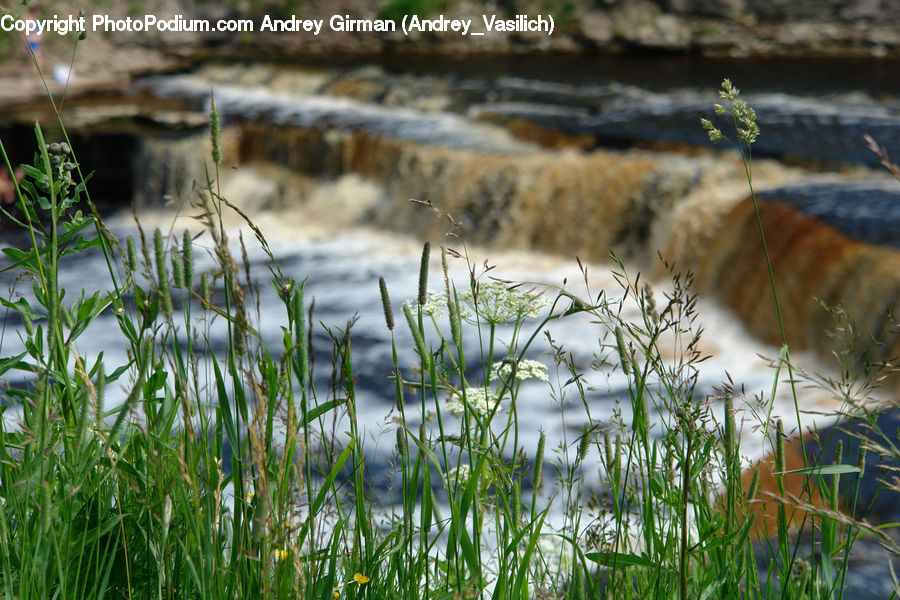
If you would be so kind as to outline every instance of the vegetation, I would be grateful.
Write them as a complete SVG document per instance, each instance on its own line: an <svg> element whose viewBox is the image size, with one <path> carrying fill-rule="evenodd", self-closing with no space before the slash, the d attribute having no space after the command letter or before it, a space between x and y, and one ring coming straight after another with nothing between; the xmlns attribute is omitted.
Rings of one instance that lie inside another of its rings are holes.
<svg viewBox="0 0 900 600"><path fill-rule="evenodd" d="M390 505L374 503L367 488L365 446L357 415L351 326L327 330L333 344L330 390L314 385L313 308L304 300L304 284L285 276L259 230L247 219L269 261L269 279L283 305L282 343L268 347L254 325L255 294L243 237L234 245L223 225L223 211L237 210L219 193L219 124L212 104L213 159L198 206L204 228L202 236L144 233L121 244L101 223L68 142L48 143L36 125L37 152L17 188L18 214L3 211L29 235L29 248L3 250L30 293L1 300L25 351L0 359L0 374L21 373L25 381L6 380L0 429L0 587L5 598L498 598L840 598L853 536L867 531L840 512L837 492L841 476L860 479L864 454L852 465L805 464L798 517L783 485L786 474L783 426L760 415L774 448L777 516L766 575L760 578L753 539L759 478L745 479L732 389L725 385L719 398L698 397L697 383L702 361L690 275L672 274L671 289L657 293L613 256L620 295L593 293L584 268L584 291L544 293L489 279L490 267L469 266L470 278L458 284L449 277L448 260L467 260L460 230L446 214L456 249L443 245L439 291L428 291L430 245L424 245L418 295L396 311L386 281L380 280L386 326L392 336L396 423L393 455L398 485ZM595 368L617 369L628 385L617 426L610 430L592 416L583 377L573 357L553 341L549 369L532 348L551 319L588 318L600 343ZM566 420L579 404L590 423L580 435L548 453L543 435L535 448L525 447L516 414L524 380L546 380L548 395ZM125 365L79 354L77 342L104 313L113 314L129 357ZM85 252L102 252L109 269L106 290L92 294L59 288L59 272ZM751 185L749 149L757 134L754 115L729 83L722 89L744 154ZM791 523L815 537L819 553L803 558ZM599 455L603 486L589 491L583 479ZM201 244L215 259L214 267L200 273L193 258ZM397 344L412 342L418 364L401 364ZM123 403L109 407L105 393L113 384L125 390ZM210 342L215 327L226 329L228 343L221 353ZM624 318L628 306L638 307L638 319ZM650 427L654 413L662 419L662 431ZM717 139L725 135L709 122L707 128ZM779 364L791 367L786 348Z"/></svg>

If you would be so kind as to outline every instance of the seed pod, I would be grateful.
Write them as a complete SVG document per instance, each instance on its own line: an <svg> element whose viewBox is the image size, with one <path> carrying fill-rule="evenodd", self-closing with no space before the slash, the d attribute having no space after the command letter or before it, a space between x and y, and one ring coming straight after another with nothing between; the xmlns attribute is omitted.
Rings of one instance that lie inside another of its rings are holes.
<svg viewBox="0 0 900 600"><path fill-rule="evenodd" d="M211 293L208 274L204 272L201 276L201 296L207 304L211 304Z"/></svg>
<svg viewBox="0 0 900 600"><path fill-rule="evenodd" d="M177 248L173 248L171 256L171 263L173 279L173 282L176 287L184 287L184 267L181 255Z"/></svg>
<svg viewBox="0 0 900 600"><path fill-rule="evenodd" d="M147 368L151 365L153 345L153 341L151 337L144 337L141 343L140 352L140 360L139 365L141 374L145 373Z"/></svg>
<svg viewBox="0 0 900 600"><path fill-rule="evenodd" d="M409 304L404 303L403 307L403 311L420 357L422 361L423 370L429 370L431 357L426 348L424 338L422 332L418 327L412 314Z"/></svg>
<svg viewBox="0 0 900 600"><path fill-rule="evenodd" d="M407 448L406 436L405 431L403 427L398 427L396 430L396 439L398 455L403 459L406 459L408 453Z"/></svg>
<svg viewBox="0 0 900 600"><path fill-rule="evenodd" d="M126 241L127 253L127 266L130 272L135 273L137 269L138 264L135 245L134 241L132 237L128 237Z"/></svg>
<svg viewBox="0 0 900 600"><path fill-rule="evenodd" d="M733 467L732 463L737 459L736 426L733 407L733 399L730 394L726 394L725 401L725 437L726 459L729 468Z"/></svg>
<svg viewBox="0 0 900 600"><path fill-rule="evenodd" d="M379 286L383 308L387 328L391 331L393 331L395 324L391 305L385 281L383 277L379 277Z"/></svg>
<svg viewBox="0 0 900 600"><path fill-rule="evenodd" d="M542 470L546 436L542 430L539 440L535 457L535 462L532 483L536 494L542 484Z"/></svg>
<svg viewBox="0 0 900 600"><path fill-rule="evenodd" d="M192 249L192 237L187 229L185 230L183 235L182 254L184 265L184 283L185 287L190 288L193 286L194 280L194 265Z"/></svg>
<svg viewBox="0 0 900 600"><path fill-rule="evenodd" d="M157 282L161 308L166 317L171 317L173 310L171 298L168 283L168 274L166 268L165 255L162 237L160 230L156 229L154 233L154 246L157 271Z"/></svg>
<svg viewBox="0 0 900 600"><path fill-rule="evenodd" d="M222 156L220 134L220 119L219 114L216 108L214 93L211 98L210 130L210 134L212 146L212 155L213 161L217 164L221 164Z"/></svg>
<svg viewBox="0 0 900 600"><path fill-rule="evenodd" d="M40 508L41 512L41 529L46 534L50 529L52 522L52 512L53 506L51 500L51 496L50 483L45 480L41 486L41 504Z"/></svg>
<svg viewBox="0 0 900 600"><path fill-rule="evenodd" d="M455 345L459 348L462 346L461 331L459 316L456 303L452 298L448 296L448 318L450 322L451 332L451 336Z"/></svg>
<svg viewBox="0 0 900 600"><path fill-rule="evenodd" d="M760 469L755 469L753 473L749 487L748 486L746 497L748 501L752 500L755 498L759 488L760 482Z"/></svg>
<svg viewBox="0 0 900 600"><path fill-rule="evenodd" d="M95 419L96 426L98 430L102 429L103 424L104 412L105 388L106 380L104 367L102 361L99 366L97 377L97 381L95 385L96 396Z"/></svg>
<svg viewBox="0 0 900 600"><path fill-rule="evenodd" d="M430 241L426 241L423 247L421 258L418 285L418 302L421 307L426 303L427 297L427 285L430 250Z"/></svg>

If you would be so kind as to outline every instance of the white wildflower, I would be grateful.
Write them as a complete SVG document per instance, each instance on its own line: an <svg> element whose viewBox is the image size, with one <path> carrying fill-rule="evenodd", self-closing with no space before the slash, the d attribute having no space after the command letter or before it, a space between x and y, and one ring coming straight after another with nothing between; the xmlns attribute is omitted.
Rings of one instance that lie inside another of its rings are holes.
<svg viewBox="0 0 900 600"><path fill-rule="evenodd" d="M520 381L531 380L548 381L547 368L544 364L538 361L527 359L523 359L515 363L515 378ZM505 381L512 375L514 363L510 359L493 364L491 378L503 381Z"/></svg>
<svg viewBox="0 0 900 600"><path fill-rule="evenodd" d="M463 291L459 295L460 300L472 308L482 321L492 324L497 324L509 322L524 318L540 316L542 310L549 305L549 301L542 296L528 292L510 288L501 281L478 285L477 296L473 294L471 289ZM463 314L464 319L468 315Z"/></svg>
<svg viewBox="0 0 900 600"><path fill-rule="evenodd" d="M469 465L464 464L457 467L455 467L448 470L446 476L446 480L449 486L452 487L457 485L462 486L466 484L471 474L471 469Z"/></svg>
<svg viewBox="0 0 900 600"><path fill-rule="evenodd" d="M428 290L426 302L422 306L422 310L424 314L437 319L441 318L446 314L448 303L448 297L445 291ZM419 303L415 300L405 302L414 310ZM470 314L461 306L462 317L466 317Z"/></svg>
<svg viewBox="0 0 900 600"><path fill-rule="evenodd" d="M468 405L470 410L479 416L486 416L496 408L499 403L499 399L495 397L491 391L483 387L470 387L466 389L465 401ZM447 409L456 416L460 416L464 414L465 410L461 395L458 391L456 396L451 396L447 401Z"/></svg>

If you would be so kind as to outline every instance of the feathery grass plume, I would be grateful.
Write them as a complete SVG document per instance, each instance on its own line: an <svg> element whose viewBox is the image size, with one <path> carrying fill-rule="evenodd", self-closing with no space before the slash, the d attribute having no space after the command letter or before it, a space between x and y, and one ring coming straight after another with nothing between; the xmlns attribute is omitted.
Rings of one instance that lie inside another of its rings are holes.
<svg viewBox="0 0 900 600"><path fill-rule="evenodd" d="M424 305L427 300L427 286L430 251L430 241L426 241L423 246L421 258L418 285L418 302L420 306Z"/></svg>
<svg viewBox="0 0 900 600"><path fill-rule="evenodd" d="M424 371L429 371L431 362L430 359L431 357L426 347L423 335L416 322L408 303L404 303L402 308L415 344L422 361L422 366Z"/></svg>
<svg viewBox="0 0 900 600"><path fill-rule="evenodd" d="M383 277L379 277L379 288L381 297L385 320L387 327L390 331L393 331L395 325L394 318L386 284L386 283Z"/></svg>
<svg viewBox="0 0 900 600"><path fill-rule="evenodd" d="M212 157L216 165L220 164L222 159L220 132L220 117L216 107L214 93L211 93L211 100L210 125L210 136L212 144Z"/></svg>
<svg viewBox="0 0 900 600"><path fill-rule="evenodd" d="M541 431L536 453L532 480L533 488L536 494L542 484L542 470L546 438L545 432Z"/></svg>
<svg viewBox="0 0 900 600"><path fill-rule="evenodd" d="M134 239L130 236L126 239L127 257L127 264L128 270L132 273L136 272L138 267L138 263L135 244Z"/></svg>
<svg viewBox="0 0 900 600"><path fill-rule="evenodd" d="M154 245L158 290L160 298L160 303L166 317L171 317L173 311L171 297L168 284L168 275L166 267L164 248L161 231L157 228L154 232Z"/></svg>
<svg viewBox="0 0 900 600"><path fill-rule="evenodd" d="M184 230L182 248L182 253L184 264L184 286L188 288L192 288L194 281L194 265L192 247L192 236L188 230Z"/></svg>
<svg viewBox="0 0 900 600"><path fill-rule="evenodd" d="M590 448L592 429L591 425L588 422L584 427L578 450L577 459L580 462L585 460Z"/></svg>

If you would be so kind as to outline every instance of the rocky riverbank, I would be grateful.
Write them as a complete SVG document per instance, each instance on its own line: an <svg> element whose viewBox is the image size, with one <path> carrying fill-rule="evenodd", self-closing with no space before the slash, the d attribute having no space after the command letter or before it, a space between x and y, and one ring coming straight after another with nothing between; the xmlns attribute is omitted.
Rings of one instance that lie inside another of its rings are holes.
<svg viewBox="0 0 900 600"><path fill-rule="evenodd" d="M397 18L405 9L353 0L332 3L302 2L292 11L285 10L283 1L252 9L232 4L235 8L183 0L166 0L152 10L159 18L210 19L251 19L255 25L254 33L215 33L142 31L92 32L78 45L73 57L74 36L44 35L38 57L46 76L65 82L60 68L75 64L69 87L74 91L115 87L136 73L179 68L207 57L292 59L317 57L434 54L459 55L484 53L532 56L538 53L605 54L682 53L688 55L735 57L900 57L900 0L865 0L810 2L747 0L555 0L548 2L483 3L464 0L446 3L443 9L432 10L430 15L470 19L478 26L484 14L507 18L520 14L553 16L554 28L552 35L541 32L493 32L477 37L450 32L364 32L335 31L326 25L332 15L345 15L354 19ZM3 52L8 58L0 64L0 101L19 100L44 91L15 34L3 33ZM325 21L321 34L259 31L264 16L275 18L291 17ZM67 0L40 11L20 7L12 13L40 17L78 15L79 6ZM103 12L114 18L137 16L125 2L112 2Z"/></svg>

